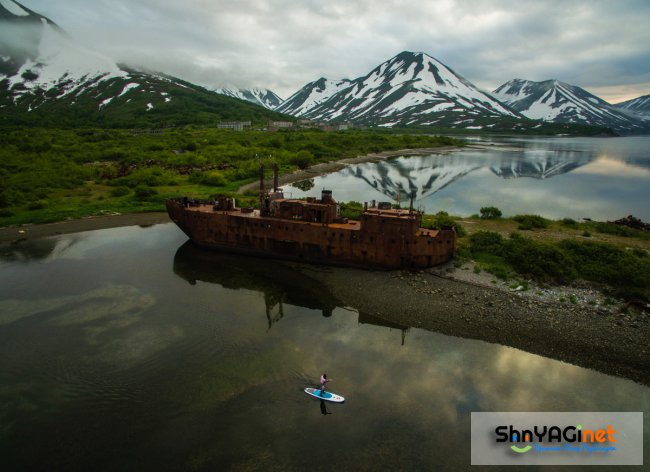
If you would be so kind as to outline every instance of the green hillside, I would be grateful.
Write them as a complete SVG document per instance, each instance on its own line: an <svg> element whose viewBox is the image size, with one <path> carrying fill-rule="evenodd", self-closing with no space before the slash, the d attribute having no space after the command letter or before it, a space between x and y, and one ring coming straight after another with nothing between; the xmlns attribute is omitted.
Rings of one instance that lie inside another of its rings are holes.
<svg viewBox="0 0 650 472"><path fill-rule="evenodd" d="M255 125L261 125L270 120L294 121L293 117L274 112L246 101L225 96L174 78L131 71L128 78L119 77L85 84L81 92L67 93L65 84L45 91L36 87L28 91L23 84L17 84L12 87L8 79L0 80L0 125L11 126L69 127L143 128L187 125L191 124L216 126L221 120L250 121Z"/></svg>

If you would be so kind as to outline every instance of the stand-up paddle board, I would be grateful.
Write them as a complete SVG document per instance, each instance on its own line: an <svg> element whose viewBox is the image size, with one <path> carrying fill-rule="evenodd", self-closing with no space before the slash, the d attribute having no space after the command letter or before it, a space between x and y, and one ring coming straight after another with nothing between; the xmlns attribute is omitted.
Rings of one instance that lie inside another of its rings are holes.
<svg viewBox="0 0 650 472"><path fill-rule="evenodd" d="M305 393L315 398L322 400L338 403L342 403L346 400L342 396L326 391L321 394L321 390L318 388L313 388L309 387L304 389Z"/></svg>

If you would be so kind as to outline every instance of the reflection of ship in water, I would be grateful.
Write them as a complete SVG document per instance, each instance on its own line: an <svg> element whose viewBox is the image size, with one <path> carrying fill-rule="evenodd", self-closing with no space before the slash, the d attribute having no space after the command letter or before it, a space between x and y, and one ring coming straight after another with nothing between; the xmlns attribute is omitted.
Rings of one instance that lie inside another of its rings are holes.
<svg viewBox="0 0 650 472"><path fill-rule="evenodd" d="M246 289L263 293L264 297L269 328L284 316L284 304L294 305L321 311L324 317L330 317L334 309L342 305L321 286L301 273L280 262L270 260L239 256L200 249L188 241L179 247L175 255L173 269L175 273L192 284L200 281L217 284L229 289Z"/></svg>
<svg viewBox="0 0 650 472"><path fill-rule="evenodd" d="M189 241L179 247L174 257L173 272L193 285L199 281L220 285L225 288L236 290L241 289L262 292L264 298L269 329L284 317L284 305L292 305L320 311L324 317L330 317L336 307L345 307L321 284L288 264L282 262L204 250L195 246ZM359 312L359 322L402 330L402 345L408 327L391 323Z"/></svg>
<svg viewBox="0 0 650 472"><path fill-rule="evenodd" d="M362 180L369 186L392 199L407 202L412 192L416 191L417 199L421 200L436 193L465 176L479 169L486 168L499 177L507 179L525 177L539 179L544 179L567 173L594 160L594 154L568 150L526 149L511 149L497 153L481 152L462 152L451 155L436 155L403 157L376 162L363 163L349 166L340 172L344 178L351 177Z"/></svg>
<svg viewBox="0 0 650 472"><path fill-rule="evenodd" d="M403 346L405 343L406 334L410 328L407 326L402 325L388 321L382 319L368 314L359 312L358 322L361 324L370 324L378 326L386 327L392 329L396 329L401 331L401 345Z"/></svg>

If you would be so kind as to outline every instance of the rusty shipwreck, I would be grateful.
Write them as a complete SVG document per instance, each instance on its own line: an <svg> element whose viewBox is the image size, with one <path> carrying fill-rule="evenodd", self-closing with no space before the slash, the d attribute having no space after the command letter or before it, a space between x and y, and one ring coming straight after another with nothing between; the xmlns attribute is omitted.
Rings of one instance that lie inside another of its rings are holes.
<svg viewBox="0 0 650 472"><path fill-rule="evenodd" d="M220 197L212 201L199 201L182 198L166 200L168 215L187 235L194 244L211 249L268 257L297 260L312 263L395 269L422 269L446 262L453 256L456 245L456 232L452 227L436 230L421 228L422 212L411 209L392 209L390 203L365 204L359 221L340 217L339 206L329 190L323 190L320 199L308 198L304 200L286 199L278 185L278 169L274 167L273 190L266 192L264 186L264 169L260 168L260 209L236 207L234 198Z"/></svg>

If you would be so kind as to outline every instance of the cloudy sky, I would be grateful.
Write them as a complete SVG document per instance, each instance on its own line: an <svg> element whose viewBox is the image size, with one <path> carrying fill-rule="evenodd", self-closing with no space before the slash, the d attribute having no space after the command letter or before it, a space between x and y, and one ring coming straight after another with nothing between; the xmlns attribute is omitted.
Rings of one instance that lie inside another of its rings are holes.
<svg viewBox="0 0 650 472"><path fill-rule="evenodd" d="M490 91L511 78L539 80L554 78L580 86L612 103L650 93L650 0L228 0L19 0L26 6L50 18L86 45L120 61L164 72L210 87L229 85L266 87L286 98L306 83L322 76L333 79L358 77L403 50L427 52L480 87Z"/></svg>

